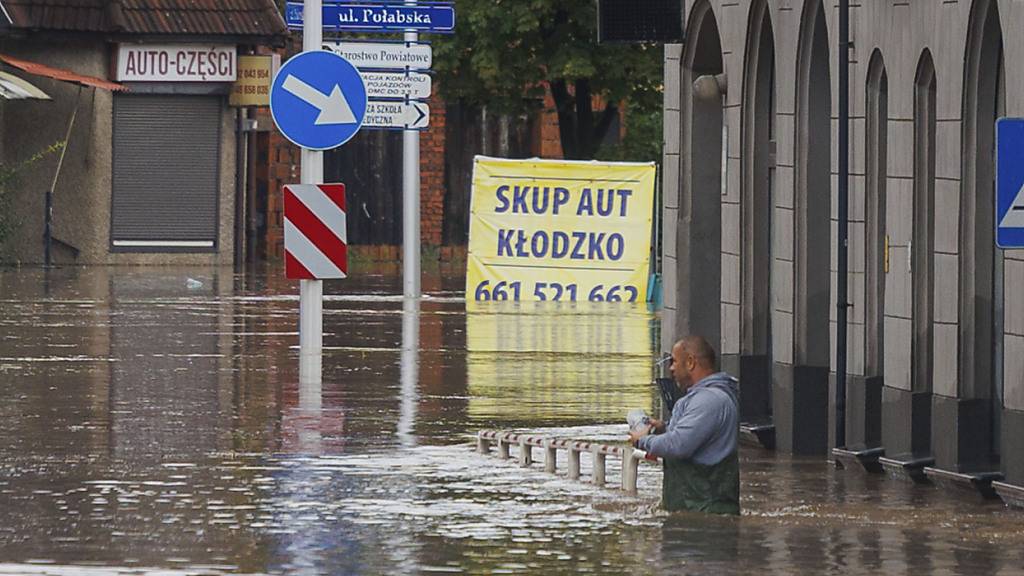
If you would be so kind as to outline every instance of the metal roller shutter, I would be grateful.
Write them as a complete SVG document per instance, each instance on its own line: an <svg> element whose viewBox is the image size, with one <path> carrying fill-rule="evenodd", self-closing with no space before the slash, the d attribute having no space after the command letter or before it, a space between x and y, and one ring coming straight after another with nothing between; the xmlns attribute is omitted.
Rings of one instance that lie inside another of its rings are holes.
<svg viewBox="0 0 1024 576"><path fill-rule="evenodd" d="M191 250L204 251L216 248L218 222L221 104L220 97L170 95L115 95L114 103L113 185L111 239L113 248L123 250Z"/></svg>

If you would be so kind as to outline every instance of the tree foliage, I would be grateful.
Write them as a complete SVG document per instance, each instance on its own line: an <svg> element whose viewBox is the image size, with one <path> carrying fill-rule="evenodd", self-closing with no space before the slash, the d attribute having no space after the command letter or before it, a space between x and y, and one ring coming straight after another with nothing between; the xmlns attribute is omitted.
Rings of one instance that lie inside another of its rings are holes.
<svg viewBox="0 0 1024 576"><path fill-rule="evenodd" d="M484 106L499 113L520 114L536 111L542 104L546 87L550 87L558 117L561 142L566 159L590 159L596 155L609 128L613 125L621 102L627 102L631 112L646 114L661 106L662 68L661 47L645 45L598 44L596 40L597 16L595 0L456 0L457 23L455 35L434 40L434 66L444 98Z"/></svg>

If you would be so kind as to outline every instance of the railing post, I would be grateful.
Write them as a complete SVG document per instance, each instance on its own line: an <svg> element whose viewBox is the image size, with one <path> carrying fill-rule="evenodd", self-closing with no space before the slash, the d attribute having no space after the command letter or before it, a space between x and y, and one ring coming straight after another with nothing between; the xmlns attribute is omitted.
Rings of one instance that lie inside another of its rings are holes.
<svg viewBox="0 0 1024 576"><path fill-rule="evenodd" d="M510 458L509 451L509 443L507 434L502 434L498 435L498 454L500 459L506 460Z"/></svg>
<svg viewBox="0 0 1024 576"><path fill-rule="evenodd" d="M549 473L555 473L556 471L557 450L553 443L552 439L549 438L544 440L545 456L545 471Z"/></svg>
<svg viewBox="0 0 1024 576"><path fill-rule="evenodd" d="M523 467L529 467L532 463L532 448L528 442L528 438L524 436L519 436L519 447L520 451L519 458L519 464Z"/></svg>
<svg viewBox="0 0 1024 576"><path fill-rule="evenodd" d="M581 480L581 453L589 452L592 459L592 470L589 482L596 486L603 487L607 482L607 459L609 455L622 458L620 481L621 490L630 495L638 495L638 484L639 466L646 457L643 451L621 446L611 446L582 441L572 441L564 439L541 438L508 432L485 430L477 434L477 451L483 454L489 453L492 446L496 443L499 458L507 460L511 458L511 448L513 444L519 447L517 459L521 467L530 467L534 462L532 448L536 447L544 450L545 472L556 474L558 451L561 447L567 450L567 477L571 480Z"/></svg>
<svg viewBox="0 0 1024 576"><path fill-rule="evenodd" d="M592 445L591 449L593 470L592 471L592 481L594 485L603 486L605 483L605 471L606 457L604 453L600 452L601 447L598 445Z"/></svg>
<svg viewBox="0 0 1024 576"><path fill-rule="evenodd" d="M570 443L568 446L568 479L577 480L580 478L580 454L575 443Z"/></svg>
<svg viewBox="0 0 1024 576"><path fill-rule="evenodd" d="M638 471L639 463L641 454L634 450L630 449L623 449L623 457L621 481L621 489L632 495L637 495Z"/></svg>

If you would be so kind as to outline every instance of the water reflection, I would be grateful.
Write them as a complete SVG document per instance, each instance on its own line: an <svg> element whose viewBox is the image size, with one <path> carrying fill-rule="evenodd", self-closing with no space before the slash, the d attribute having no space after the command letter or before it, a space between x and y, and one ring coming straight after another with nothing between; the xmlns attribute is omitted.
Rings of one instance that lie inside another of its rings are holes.
<svg viewBox="0 0 1024 576"><path fill-rule="evenodd" d="M661 529L661 548L660 553L663 567L681 567L687 564L696 565L710 573L718 573L732 565L739 555L740 531L740 523L734 518L709 517L704 515L683 513L669 516L663 521Z"/></svg>
<svg viewBox="0 0 1024 576"><path fill-rule="evenodd" d="M245 278L226 271L162 269L57 269L46 288L37 270L0 270L0 574L81 573L334 573L507 572L541 574L602 573L864 573L1009 574L1021 571L1024 529L1018 513L950 498L943 492L835 471L818 458L791 458L756 450L742 451L742 518L660 514L654 507L661 489L658 468L642 466L638 499L476 454L468 440L481 427L515 427L531 433L619 441L625 432L621 417L630 407L651 407L655 399L649 384L658 317L644 309L603 305L543 306L491 303L465 311L456 274L425 279L423 300L403 301L399 276L386 270L355 272L352 280L325 286L323 380L313 387L299 378L296 286L273 274ZM608 478L618 478L614 460Z"/></svg>
<svg viewBox="0 0 1024 576"><path fill-rule="evenodd" d="M528 422L534 425L558 425L622 421L624 406L652 409L650 384L653 374L652 361L654 341L651 334L656 319L643 304L616 303L500 302L469 302L467 309L467 378L470 396L469 417L488 426L508 426Z"/></svg>

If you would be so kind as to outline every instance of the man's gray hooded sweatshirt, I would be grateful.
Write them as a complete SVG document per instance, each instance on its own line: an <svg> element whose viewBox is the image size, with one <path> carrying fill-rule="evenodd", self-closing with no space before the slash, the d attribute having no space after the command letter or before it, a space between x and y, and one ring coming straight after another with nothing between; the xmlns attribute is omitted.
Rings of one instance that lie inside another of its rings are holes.
<svg viewBox="0 0 1024 576"><path fill-rule="evenodd" d="M723 371L708 376L693 385L683 397L676 402L664 434L645 436L638 441L638 448L664 459L665 473L663 505L670 510L686 509L731 514L739 514L738 441L738 410L739 392L738 381Z"/></svg>
<svg viewBox="0 0 1024 576"><path fill-rule="evenodd" d="M640 439L638 447L657 456L688 460L704 465L715 465L737 450L738 434L738 404L739 392L737 380L722 371L704 378L690 388L687 393L674 406L664 434L646 436Z"/></svg>

